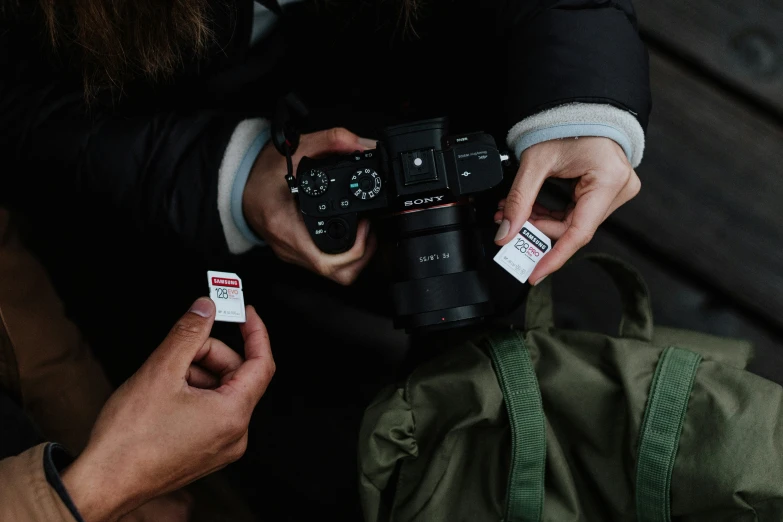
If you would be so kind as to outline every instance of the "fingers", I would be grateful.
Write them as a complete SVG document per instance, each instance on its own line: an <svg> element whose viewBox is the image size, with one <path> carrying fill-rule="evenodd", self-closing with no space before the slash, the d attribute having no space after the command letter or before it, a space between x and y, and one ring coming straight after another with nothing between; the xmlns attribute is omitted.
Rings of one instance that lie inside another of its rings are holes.
<svg viewBox="0 0 783 522"><path fill-rule="evenodd" d="M333 261L332 271L329 277L339 284L347 286L353 283L367 264L370 262L377 246L377 242L375 236L370 233L370 222L364 219L359 222L357 229L356 242L350 250L342 254L338 254Z"/></svg>
<svg viewBox="0 0 783 522"><path fill-rule="evenodd" d="M261 319L253 306L248 306L246 310L246 322L240 325L240 329L245 345L245 356L247 361L260 358L267 359L273 364L270 340L265 325Z"/></svg>
<svg viewBox="0 0 783 522"><path fill-rule="evenodd" d="M499 245L505 245L521 230L524 223L529 218L536 198L549 171L530 159L523 153L522 162L503 207L495 217L501 221L494 241Z"/></svg>
<svg viewBox="0 0 783 522"><path fill-rule="evenodd" d="M306 231L303 218L293 203L285 208L291 215L279 221L287 225L275 226L271 220L264 228L268 229L266 236L272 236L270 243L276 255L286 261L297 264L344 285L351 284L370 260L375 247L368 250L369 222L365 220L360 221L357 227L355 242L348 251L335 255L325 254L317 247ZM362 138L343 128L334 128L303 136L296 156L295 163L304 156L316 158L322 156L337 154L346 154L375 147L378 143L366 138ZM288 231L288 233L275 233L276 230Z"/></svg>
<svg viewBox="0 0 783 522"><path fill-rule="evenodd" d="M494 218L499 225L495 240L498 245L505 245L517 234L527 219L551 239L557 240L550 253L543 257L530 277L531 284L536 284L547 275L560 268L572 255L589 242L599 226L611 213L631 199L639 192L641 185L638 177L630 166L622 149L613 141L606 138L588 138L580 140L568 141L553 140L541 143L527 149L522 155L520 168L507 198L499 202ZM534 202L545 180L548 176L574 180L574 205L563 211L551 211Z"/></svg>
<svg viewBox="0 0 783 522"><path fill-rule="evenodd" d="M560 238L555 244L550 253L543 257L534 270L530 277L531 284L535 285L547 275L561 268L566 261L591 240L598 227L604 220L608 209L618 193L612 190L599 188L581 195L578 200L570 218L570 223ZM545 234L549 234L542 229Z"/></svg>
<svg viewBox="0 0 783 522"><path fill-rule="evenodd" d="M505 207L506 199L505 197L498 202L497 209L493 217L494 224L500 225L502 221L503 217L503 211Z"/></svg>
<svg viewBox="0 0 783 522"><path fill-rule="evenodd" d="M219 391L226 387L231 393L236 393L251 412L264 393L275 372L275 365L271 350L270 340L265 325L252 306L247 306L246 311L246 321L240 328L245 344L245 360L233 374L230 380L217 390Z"/></svg>
<svg viewBox="0 0 783 522"><path fill-rule="evenodd" d="M343 266L354 263L364 257L366 249L368 238L370 234L370 222L366 219L361 219L358 224L356 234L356 239L353 246L347 251L343 253L331 256L330 259L335 266Z"/></svg>
<svg viewBox="0 0 783 522"><path fill-rule="evenodd" d="M558 240L551 252L543 258L530 277L531 284L536 284L547 275L557 270L581 248L589 242L599 226L616 210L638 194L642 185L635 172L631 170L625 182L617 185L598 185L588 192L579 195L575 206L562 221L558 213L540 214L530 221L550 238Z"/></svg>
<svg viewBox="0 0 783 522"><path fill-rule="evenodd" d="M202 297L195 301L187 313L176 323L162 343L151 356L152 364L159 363L165 364L167 368L184 376L192 361L208 339L214 322L215 312L215 304L207 297Z"/></svg>
<svg viewBox="0 0 783 522"><path fill-rule="evenodd" d="M325 254L317 247L309 236L306 237L307 245L307 256L313 271L342 285L349 285L354 282L363 268L369 263L376 248L374 236L370 232L370 224L368 220L362 218L357 226L356 239L350 250L339 254Z"/></svg>
<svg viewBox="0 0 783 522"><path fill-rule="evenodd" d="M530 222L551 240L559 240L569 228L571 219L570 216L564 220L547 217L540 217L536 219L531 218Z"/></svg>
<svg viewBox="0 0 783 522"><path fill-rule="evenodd" d="M377 239L375 235L370 234L367 239L364 252L361 258L339 270L333 275L332 279L338 283L347 286L353 283L371 260L377 248Z"/></svg>
<svg viewBox="0 0 783 522"><path fill-rule="evenodd" d="M565 212L554 211L550 210L538 203L534 202L528 221L532 222L534 220L542 216L553 217L560 215L559 219L563 219ZM506 199L504 198L499 201L497 209L493 219L496 225L500 225L503 218L503 211L505 207Z"/></svg>
<svg viewBox="0 0 783 522"><path fill-rule="evenodd" d="M588 243L593 234L577 229L572 226L568 228L561 238L555 244L551 251L547 255L543 257L530 276L529 281L531 285L535 286L548 275L558 270L581 248Z"/></svg>
<svg viewBox="0 0 783 522"><path fill-rule="evenodd" d="M614 211L638 195L641 189L641 181L635 171L631 170L626 182L615 199L610 206L604 219L608 218Z"/></svg>
<svg viewBox="0 0 783 522"><path fill-rule="evenodd" d="M354 152L357 150L364 150L368 148L369 140L364 139L349 131L343 128L333 128L326 130L317 132L309 135L308 139L302 140L302 146L298 152L298 156L318 157L331 154L346 154ZM372 147L376 146L373 142Z"/></svg>
<svg viewBox="0 0 783 522"><path fill-rule="evenodd" d="M202 389L214 389L221 383L217 377L200 367L195 365L191 365L186 375L186 380L189 386Z"/></svg>
<svg viewBox="0 0 783 522"><path fill-rule="evenodd" d="M213 338L209 338L195 356L193 362L198 364L202 368L214 375L221 377L226 376L240 367L243 361L241 356L222 342Z"/></svg>

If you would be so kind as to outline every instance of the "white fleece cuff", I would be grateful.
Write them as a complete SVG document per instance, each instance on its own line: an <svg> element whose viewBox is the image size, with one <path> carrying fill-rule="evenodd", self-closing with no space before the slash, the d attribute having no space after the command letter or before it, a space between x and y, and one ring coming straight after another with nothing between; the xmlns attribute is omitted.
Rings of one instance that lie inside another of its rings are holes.
<svg viewBox="0 0 783 522"><path fill-rule="evenodd" d="M644 132L638 121L631 113L607 104L579 103L570 103L546 110L526 118L514 126L508 133L507 142L519 159L523 151L536 144L555 139L594 136L610 138L622 147L633 168L637 167L642 161L645 144Z"/></svg>
<svg viewBox="0 0 783 522"><path fill-rule="evenodd" d="M241 254L256 246L266 244L252 230L245 220L242 209L242 195L254 162L260 151L270 138L270 123L264 119L248 119L239 123L235 129L226 148L218 173L218 210L229 251L234 254Z"/></svg>

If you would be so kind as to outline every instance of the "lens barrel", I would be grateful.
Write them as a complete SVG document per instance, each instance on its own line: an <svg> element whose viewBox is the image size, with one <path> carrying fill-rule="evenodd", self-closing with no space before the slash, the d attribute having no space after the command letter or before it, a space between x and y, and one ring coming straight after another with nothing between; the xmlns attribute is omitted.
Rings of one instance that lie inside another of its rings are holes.
<svg viewBox="0 0 783 522"><path fill-rule="evenodd" d="M489 290L481 273L484 257L484 248L476 225L475 210L471 203L464 201L459 203L400 213L387 218L388 236L386 258L392 281L391 290L395 313L395 326L410 332L424 332L476 323L494 312Z"/></svg>

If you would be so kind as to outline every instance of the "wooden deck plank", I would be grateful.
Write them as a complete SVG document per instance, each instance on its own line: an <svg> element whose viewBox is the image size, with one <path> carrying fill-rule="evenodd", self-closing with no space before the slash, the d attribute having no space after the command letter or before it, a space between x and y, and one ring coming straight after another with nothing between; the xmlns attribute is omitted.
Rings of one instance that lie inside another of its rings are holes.
<svg viewBox="0 0 783 522"><path fill-rule="evenodd" d="M607 252L629 262L640 271L650 289L655 324L698 331L715 335L748 340L754 344L755 357L749 368L755 373L779 383L783 384L783 336L780 331L759 322L755 316L737 308L733 301L684 275L629 245L621 238L604 229L599 232L585 251ZM555 297L572 304L575 314L585 316L589 319L602 309L611 308L614 314L619 314L619 294L612 295L606 290L613 285L608 276L592 286L600 294L589 299L571 297L567 294L579 294L578 285L583 284L578 280L580 275L584 277L584 272L572 274L565 272L565 285L555 285ZM589 323L571 325L578 328L592 329ZM600 302L602 306L590 307L588 302ZM617 317L610 324L616 332ZM606 332L606 318L599 319Z"/></svg>
<svg viewBox="0 0 783 522"><path fill-rule="evenodd" d="M648 145L642 166L638 169L643 185L640 195L616 213L611 222L624 228L655 248L700 274L707 280L774 322L783 325L783 129L733 97L702 81L657 53L651 53L651 66L654 106L647 137Z"/></svg>
<svg viewBox="0 0 783 522"><path fill-rule="evenodd" d="M683 57L701 65L720 78L767 104L783 115L783 40L779 31L783 24L783 0L747 0L739 2L728 0L635 0L635 5L643 34L653 40L657 40Z"/></svg>

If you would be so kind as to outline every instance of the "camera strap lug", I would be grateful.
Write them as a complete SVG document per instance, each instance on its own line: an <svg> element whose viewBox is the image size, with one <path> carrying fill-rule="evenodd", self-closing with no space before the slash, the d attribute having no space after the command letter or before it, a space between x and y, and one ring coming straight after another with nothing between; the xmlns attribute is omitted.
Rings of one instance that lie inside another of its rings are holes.
<svg viewBox="0 0 783 522"><path fill-rule="evenodd" d="M291 194L298 194L299 190L297 185L296 180L293 175L289 172L285 177L285 179L288 185Z"/></svg>

